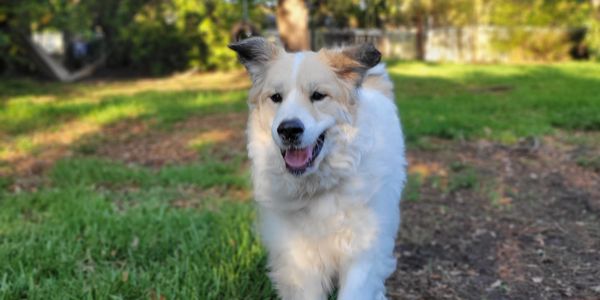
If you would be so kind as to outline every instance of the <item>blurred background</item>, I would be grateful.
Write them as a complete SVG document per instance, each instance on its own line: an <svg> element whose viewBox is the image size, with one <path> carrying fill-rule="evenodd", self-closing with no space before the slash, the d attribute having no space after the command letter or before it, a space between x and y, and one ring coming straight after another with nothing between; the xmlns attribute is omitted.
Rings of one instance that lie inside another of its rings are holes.
<svg viewBox="0 0 600 300"><path fill-rule="evenodd" d="M235 55L225 47L232 40L251 35L262 35L284 43L289 50L312 49L368 41L376 43L387 58L413 60L488 63L493 62L543 62L597 59L600 55L599 0L532 0L522 1L458 0L454 1L436 0L284 1L235 0L221 1L156 0L116 1L52 0L46 1L9 1L2 5L0 12L0 49L4 55L0 60L0 73L7 75L20 74L41 74L61 80L76 79L68 76L88 74L97 68L141 75L162 75L190 69L201 71L226 70L236 67Z"/></svg>
<svg viewBox="0 0 600 300"><path fill-rule="evenodd" d="M387 282L389 299L600 299L600 0L282 0L278 1L238 0L0 0L0 299L277 299L267 275L266 255L253 228L255 214L246 147L247 93L251 82L227 43L253 35L261 35L294 51L370 42L380 48L390 76L407 143L408 177L402 200L402 224L396 247L398 266Z"/></svg>

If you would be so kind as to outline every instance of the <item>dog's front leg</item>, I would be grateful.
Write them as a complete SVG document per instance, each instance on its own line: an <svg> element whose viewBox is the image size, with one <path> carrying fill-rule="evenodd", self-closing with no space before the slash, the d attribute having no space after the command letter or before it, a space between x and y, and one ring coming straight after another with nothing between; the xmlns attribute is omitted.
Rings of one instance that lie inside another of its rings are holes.
<svg viewBox="0 0 600 300"><path fill-rule="evenodd" d="M342 267L340 275L340 290L338 300L379 300L386 299L385 292L385 279L395 270L396 264L396 259L393 254L393 246L394 242L393 238L387 238L379 237L378 242L371 248L354 258L346 262L346 265Z"/></svg>
<svg viewBox="0 0 600 300"><path fill-rule="evenodd" d="M271 253L271 258L270 265L271 269L270 276L280 296L284 300L317 300L326 299L326 293L328 292L325 288L327 280L312 259L306 249L288 249L278 253Z"/></svg>

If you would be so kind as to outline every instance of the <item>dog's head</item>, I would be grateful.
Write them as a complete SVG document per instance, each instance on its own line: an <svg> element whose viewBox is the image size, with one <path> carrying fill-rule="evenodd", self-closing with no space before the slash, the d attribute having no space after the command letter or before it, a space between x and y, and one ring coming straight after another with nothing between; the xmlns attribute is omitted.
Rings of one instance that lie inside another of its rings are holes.
<svg viewBox="0 0 600 300"><path fill-rule="evenodd" d="M298 176L310 174L318 170L321 163L336 146L344 127L354 122L356 93L368 69L379 63L381 55L373 45L369 44L353 47L315 52L306 52L290 53L262 38L254 37L229 45L234 50L250 74L253 83L249 98L251 111L259 116L263 129L270 132L273 144L277 147L283 159L271 158L283 164L290 173Z"/></svg>

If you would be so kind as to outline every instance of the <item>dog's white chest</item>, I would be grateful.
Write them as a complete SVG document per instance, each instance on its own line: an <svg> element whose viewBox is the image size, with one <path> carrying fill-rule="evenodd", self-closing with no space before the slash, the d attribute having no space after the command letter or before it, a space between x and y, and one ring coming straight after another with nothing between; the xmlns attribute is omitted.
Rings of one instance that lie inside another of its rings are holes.
<svg viewBox="0 0 600 300"><path fill-rule="evenodd" d="M296 217L292 226L297 229L302 228L298 237L306 243L306 249L316 253L320 257L332 258L336 261L342 261L351 256L362 251L371 245L376 236L377 231L376 224L376 218L372 210L365 203L357 203L353 201L343 201L346 199L334 199L331 196L326 199L320 199L321 203L312 206L310 211Z"/></svg>

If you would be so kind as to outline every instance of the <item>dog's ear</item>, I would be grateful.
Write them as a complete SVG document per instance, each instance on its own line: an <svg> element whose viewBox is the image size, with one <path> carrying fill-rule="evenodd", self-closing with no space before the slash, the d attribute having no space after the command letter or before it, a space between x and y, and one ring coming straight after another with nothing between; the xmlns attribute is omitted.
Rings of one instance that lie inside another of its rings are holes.
<svg viewBox="0 0 600 300"><path fill-rule="evenodd" d="M281 49L272 43L261 37L252 37L228 45L228 47L236 52L241 63L245 66L253 81L264 72L269 61L270 61L276 57L282 49Z"/></svg>
<svg viewBox="0 0 600 300"><path fill-rule="evenodd" d="M361 45L344 48L340 50L323 50L321 51L329 62L330 65L338 75L341 78L349 81L358 87L362 82L363 77L369 69L377 65L381 59L381 54L372 43L366 43Z"/></svg>

